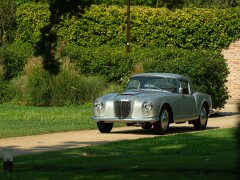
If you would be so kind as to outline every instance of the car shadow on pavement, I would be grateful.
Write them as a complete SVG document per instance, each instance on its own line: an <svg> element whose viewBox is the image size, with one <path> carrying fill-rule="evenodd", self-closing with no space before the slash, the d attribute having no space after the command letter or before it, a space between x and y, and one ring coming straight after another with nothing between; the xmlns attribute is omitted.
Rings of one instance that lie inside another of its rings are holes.
<svg viewBox="0 0 240 180"><path fill-rule="evenodd" d="M223 117L232 116L239 115L240 113L236 112L217 112L213 114L208 118L216 118Z"/></svg>
<svg viewBox="0 0 240 180"><path fill-rule="evenodd" d="M117 131L113 129L111 132L111 134L129 134L146 135L152 135L161 136L157 134L152 129L144 130L146 129L141 129L141 127L136 127L136 129L124 130ZM200 131L196 131L193 126L189 125L190 126L176 126L172 125L174 126L170 126L166 134L164 135L172 135L176 134L189 133L198 132ZM207 127L206 130L218 129L221 127Z"/></svg>

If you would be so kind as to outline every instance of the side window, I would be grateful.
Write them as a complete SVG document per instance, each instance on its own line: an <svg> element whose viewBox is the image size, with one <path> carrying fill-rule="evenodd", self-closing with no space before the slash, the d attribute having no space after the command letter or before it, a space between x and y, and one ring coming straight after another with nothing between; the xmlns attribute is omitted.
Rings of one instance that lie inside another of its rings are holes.
<svg viewBox="0 0 240 180"><path fill-rule="evenodd" d="M183 94L189 94L188 83L185 81L181 81L180 79L179 84L180 82L180 86L183 90Z"/></svg>

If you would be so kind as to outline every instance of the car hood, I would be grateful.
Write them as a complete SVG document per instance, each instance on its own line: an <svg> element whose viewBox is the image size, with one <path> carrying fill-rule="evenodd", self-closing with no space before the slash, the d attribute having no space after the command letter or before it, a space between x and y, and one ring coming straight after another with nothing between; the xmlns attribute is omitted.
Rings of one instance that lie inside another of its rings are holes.
<svg viewBox="0 0 240 180"><path fill-rule="evenodd" d="M115 100L124 100L122 99L131 100L149 100L153 98L155 99L156 98L163 96L167 96L173 93L164 91L156 90L139 90L137 91L126 91L120 94L116 95Z"/></svg>

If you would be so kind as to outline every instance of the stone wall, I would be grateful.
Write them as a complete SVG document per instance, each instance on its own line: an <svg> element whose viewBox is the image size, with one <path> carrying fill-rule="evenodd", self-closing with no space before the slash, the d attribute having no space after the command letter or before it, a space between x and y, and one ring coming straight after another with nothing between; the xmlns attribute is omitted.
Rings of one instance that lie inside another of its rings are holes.
<svg viewBox="0 0 240 180"><path fill-rule="evenodd" d="M227 105L235 105L240 102L240 40L238 40L230 45L229 48L225 49L222 50L222 54L226 60L229 68L230 73L228 77L228 81L226 84L227 88L228 86L229 95L231 96L229 100L227 100Z"/></svg>

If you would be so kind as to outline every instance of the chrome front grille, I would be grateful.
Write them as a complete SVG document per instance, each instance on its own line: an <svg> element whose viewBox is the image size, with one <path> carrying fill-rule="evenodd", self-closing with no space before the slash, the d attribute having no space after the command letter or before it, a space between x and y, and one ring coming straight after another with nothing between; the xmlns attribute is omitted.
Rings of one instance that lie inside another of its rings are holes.
<svg viewBox="0 0 240 180"><path fill-rule="evenodd" d="M131 108L131 101L125 100L121 101L115 101L115 110L116 116L120 119L128 118L129 116L129 115Z"/></svg>

